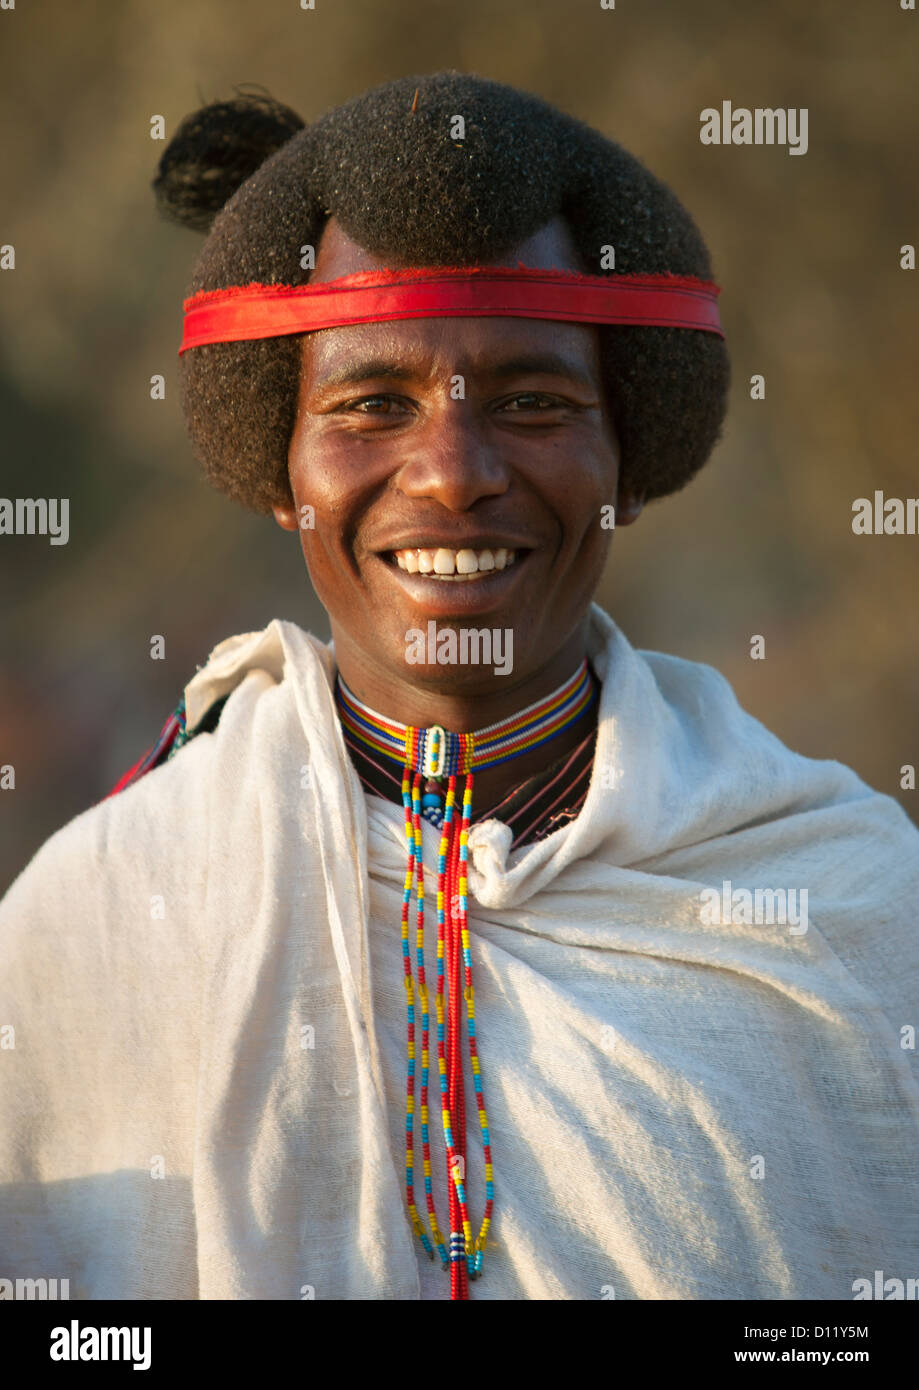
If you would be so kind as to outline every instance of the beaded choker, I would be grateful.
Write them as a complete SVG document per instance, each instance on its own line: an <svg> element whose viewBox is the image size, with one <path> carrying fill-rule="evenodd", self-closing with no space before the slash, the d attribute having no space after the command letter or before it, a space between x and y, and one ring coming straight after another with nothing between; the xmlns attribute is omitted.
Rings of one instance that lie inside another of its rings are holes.
<svg viewBox="0 0 919 1390"><path fill-rule="evenodd" d="M451 1300L469 1299L468 1283L481 1275L493 1209L494 1191L490 1138L477 1047L471 952L467 918L468 834L472 817L473 771L497 765L550 741L578 720L596 700L597 686L585 657L576 672L554 692L515 715L472 733L453 733L438 725L420 729L390 720L356 699L338 674L334 695L341 723L358 741L404 767L401 786L408 853L401 919L402 952L407 1005L406 1199L413 1229L432 1260L437 1252L451 1276ZM430 1004L424 965L424 885L421 818L441 829L436 901L438 923L436 1009L438 1073L447 1170L449 1246L438 1224L433 1194L429 1131ZM485 1204L481 1229L473 1240L465 1187L466 1126L461 1044L461 972L470 1062L485 1162ZM414 1190L415 1016L416 998L421 1010L420 1114L425 1197L430 1224L430 1236L416 1205ZM409 923L412 888L416 890L416 948L417 990L411 966ZM458 776L466 778L456 817Z"/></svg>

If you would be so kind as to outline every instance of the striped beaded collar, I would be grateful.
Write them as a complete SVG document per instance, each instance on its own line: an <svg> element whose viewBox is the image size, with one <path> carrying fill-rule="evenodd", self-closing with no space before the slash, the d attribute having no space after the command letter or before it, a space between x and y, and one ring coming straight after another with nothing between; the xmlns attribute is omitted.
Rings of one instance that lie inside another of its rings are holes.
<svg viewBox="0 0 919 1390"><path fill-rule="evenodd" d="M597 687L585 656L574 674L552 693L510 717L470 733L451 732L438 725L422 728L407 726L382 715L356 698L338 673L334 695L342 724L362 745L428 778L443 779L498 765L553 739L577 720L593 702Z"/></svg>

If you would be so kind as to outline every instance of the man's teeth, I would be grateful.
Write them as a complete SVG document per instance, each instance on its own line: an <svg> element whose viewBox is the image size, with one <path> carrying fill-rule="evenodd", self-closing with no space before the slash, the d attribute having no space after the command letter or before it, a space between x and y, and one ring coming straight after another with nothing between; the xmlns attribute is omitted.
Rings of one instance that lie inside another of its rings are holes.
<svg viewBox="0 0 919 1390"><path fill-rule="evenodd" d="M490 571L502 570L516 561L516 551L501 547L494 550L488 549L476 551L469 549L454 550L443 548L434 550L421 548L401 550L393 553L399 567L409 573L418 573L445 580L464 581Z"/></svg>

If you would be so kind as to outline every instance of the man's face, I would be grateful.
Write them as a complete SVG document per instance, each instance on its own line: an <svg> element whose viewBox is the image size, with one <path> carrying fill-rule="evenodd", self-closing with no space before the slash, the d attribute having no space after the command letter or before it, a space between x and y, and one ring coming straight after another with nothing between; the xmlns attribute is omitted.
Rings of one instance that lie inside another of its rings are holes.
<svg viewBox="0 0 919 1390"><path fill-rule="evenodd" d="M297 419L289 447L289 474L294 506L275 508L276 520L287 529L298 529L310 577L330 620L339 661L372 672L374 689L388 680L474 695L494 688L491 667L406 665L407 632L428 626L513 629L514 688L542 670L575 641L600 577L612 532L601 524L602 507L617 503L618 445L602 392L598 330L590 326L524 319L483 317L415 319L331 328L304 335ZM311 284L387 265L350 240L332 218L324 231ZM558 219L518 246L501 264L579 269L566 227ZM439 569L469 567L471 551L484 567L468 578L428 576L426 552ZM616 525L627 524L641 508L634 498L618 498ZM314 528L300 527L306 504L314 508ZM513 561L500 568L501 551L513 552Z"/></svg>

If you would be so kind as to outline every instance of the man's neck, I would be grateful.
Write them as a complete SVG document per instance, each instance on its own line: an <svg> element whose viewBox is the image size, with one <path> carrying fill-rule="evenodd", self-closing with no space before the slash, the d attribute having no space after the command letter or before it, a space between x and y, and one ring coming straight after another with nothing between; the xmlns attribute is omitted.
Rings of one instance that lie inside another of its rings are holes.
<svg viewBox="0 0 919 1390"><path fill-rule="evenodd" d="M438 688L381 671L364 653L351 650L345 638L335 637L335 654L339 672L352 695L378 713L405 725L428 727L436 723L451 732L473 732L512 717L551 694L575 673L585 655L584 631L580 628L550 661L515 684L508 685L502 677L493 677L487 689ZM474 770L474 810L494 806L515 787L576 748L586 738L597 722L597 702L551 740L493 767Z"/></svg>

